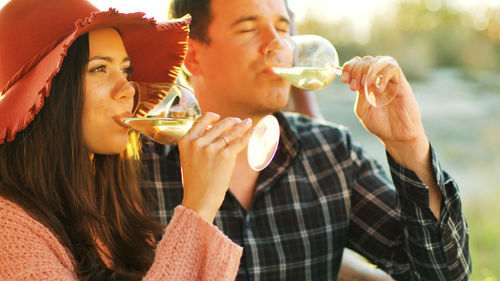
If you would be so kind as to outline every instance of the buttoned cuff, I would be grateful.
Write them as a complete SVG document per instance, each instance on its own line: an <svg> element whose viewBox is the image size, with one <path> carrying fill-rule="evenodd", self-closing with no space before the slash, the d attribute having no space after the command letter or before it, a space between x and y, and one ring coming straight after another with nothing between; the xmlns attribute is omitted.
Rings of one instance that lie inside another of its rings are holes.
<svg viewBox="0 0 500 281"><path fill-rule="evenodd" d="M413 171L399 164L390 155L386 150L386 153L393 181L399 196L401 200L401 204L405 206L404 201L410 202L414 202L416 205L429 210L429 190L428 188ZM453 183L453 181L442 169L434 149L431 144L430 148L431 154L431 162L438 188L439 188L443 196L441 204L441 221L446 220L447 215L445 202L451 197L455 197L457 192ZM446 188L447 183L451 183L450 188ZM403 212L405 208L403 206ZM429 212L430 215L434 216Z"/></svg>

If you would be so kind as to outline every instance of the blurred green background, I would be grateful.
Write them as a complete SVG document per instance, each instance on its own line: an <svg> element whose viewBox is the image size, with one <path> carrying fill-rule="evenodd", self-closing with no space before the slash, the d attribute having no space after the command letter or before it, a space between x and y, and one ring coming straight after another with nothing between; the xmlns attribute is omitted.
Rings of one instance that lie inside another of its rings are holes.
<svg viewBox="0 0 500 281"><path fill-rule="evenodd" d="M433 0L408 0L393 2L390 13L378 14L370 27L360 39L360 33L354 29L356 19L346 17L332 23L309 16L297 22L298 34L319 34L329 39L336 46L342 64L354 56L375 55L390 55L397 59L414 90L419 103L426 132L440 159L442 165L458 182L469 227L473 266L472 280L500 280L500 206L497 202L500 197L500 7L493 6L459 9L445 1ZM326 120L347 126L358 141L387 168L384 149L375 137L366 132L354 115L353 110L356 95L336 78L330 85L314 94L319 102L321 110Z"/></svg>

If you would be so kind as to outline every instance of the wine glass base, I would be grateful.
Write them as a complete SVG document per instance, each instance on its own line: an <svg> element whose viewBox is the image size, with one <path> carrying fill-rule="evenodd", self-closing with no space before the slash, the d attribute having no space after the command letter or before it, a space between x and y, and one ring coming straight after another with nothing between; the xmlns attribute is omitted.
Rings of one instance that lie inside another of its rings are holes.
<svg viewBox="0 0 500 281"><path fill-rule="evenodd" d="M378 108L383 107L390 103L396 96L399 90L402 75L396 61L391 57L384 56L382 57L375 58L375 64L371 65L366 76L366 79L364 87L365 96L369 104ZM394 71L386 71L390 66ZM382 76L383 71L388 72Z"/></svg>
<svg viewBox="0 0 500 281"><path fill-rule="evenodd" d="M256 124L247 146L247 153L248 163L251 168L256 171L260 171L267 167L273 158L276 152L278 146L280 134L280 128L279 123L275 117L271 115L267 115Z"/></svg>

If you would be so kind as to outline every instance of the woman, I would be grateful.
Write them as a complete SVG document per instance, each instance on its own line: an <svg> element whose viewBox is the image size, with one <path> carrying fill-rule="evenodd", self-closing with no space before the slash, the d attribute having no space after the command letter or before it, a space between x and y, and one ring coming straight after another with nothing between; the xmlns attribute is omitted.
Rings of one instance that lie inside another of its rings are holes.
<svg viewBox="0 0 500 281"><path fill-rule="evenodd" d="M135 93L128 80L173 83L184 55L189 19L160 24L143 18L143 13L121 14L114 10L100 12L86 0L11 0L0 12L0 184L0 280L230 280L235 278L242 249L227 238L211 223L227 189L236 154L243 149L248 141L251 122L232 118L219 121L216 114L205 114L194 125L192 129L180 142L184 183L184 202L179 206L161 241L154 241L164 229L151 218L137 185L138 172L137 141L120 119L132 115ZM157 102L160 97L141 97L142 101ZM139 106L142 115L147 108Z"/></svg>

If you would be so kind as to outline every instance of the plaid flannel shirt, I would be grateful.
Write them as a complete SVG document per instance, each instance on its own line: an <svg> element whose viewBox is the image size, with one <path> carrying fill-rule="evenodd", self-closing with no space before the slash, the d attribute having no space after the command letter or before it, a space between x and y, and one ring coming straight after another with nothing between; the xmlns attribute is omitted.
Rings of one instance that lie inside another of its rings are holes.
<svg viewBox="0 0 500 281"><path fill-rule="evenodd" d="M256 185L254 197L249 210L245 211L229 190L214 222L228 237L245 248L236 280L337 280L344 247L348 247L358 252L398 280L467 280L472 272L468 243L468 230L462 211L456 183L441 169L433 150L432 161L438 185L443 195L441 210L441 221L437 221L429 209L428 190L413 172L399 165L388 155L389 164L394 186L386 176L382 168L357 145L353 141L345 128L305 118L297 115L276 113L281 126L281 137L278 150L270 165L260 173ZM178 150L176 146L165 146L145 141L143 159L149 178L142 186L145 191L151 193L156 200L153 209L163 223L167 223L172 216L174 208L181 203L183 194Z"/></svg>

